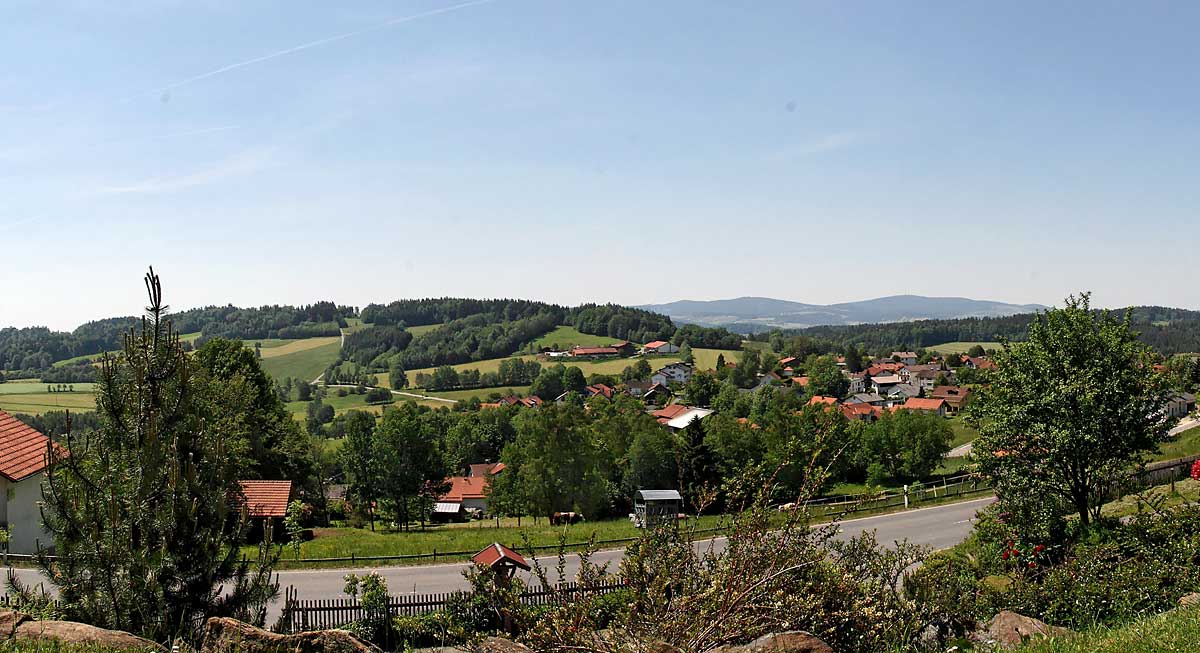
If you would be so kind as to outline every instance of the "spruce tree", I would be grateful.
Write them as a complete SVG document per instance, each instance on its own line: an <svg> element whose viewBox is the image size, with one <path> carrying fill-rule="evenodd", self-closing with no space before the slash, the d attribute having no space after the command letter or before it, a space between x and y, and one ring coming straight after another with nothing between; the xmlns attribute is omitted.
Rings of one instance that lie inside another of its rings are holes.
<svg viewBox="0 0 1200 653"><path fill-rule="evenodd" d="M239 552L248 530L245 509L238 509L240 492L234 456L228 455L235 439L221 426L219 401L192 374L192 365L163 305L160 281L151 269L145 280L150 303L140 325L125 335L122 354L104 356L96 389L100 428L79 437L70 433L49 451L49 466L43 486L43 520L53 536L56 556L39 555L39 566L57 587L69 618L104 627L130 631L163 643L177 636L194 639L207 617L228 616L262 624L267 603L279 590L270 573L279 553L267 543L261 546L256 560L249 560Z"/></svg>

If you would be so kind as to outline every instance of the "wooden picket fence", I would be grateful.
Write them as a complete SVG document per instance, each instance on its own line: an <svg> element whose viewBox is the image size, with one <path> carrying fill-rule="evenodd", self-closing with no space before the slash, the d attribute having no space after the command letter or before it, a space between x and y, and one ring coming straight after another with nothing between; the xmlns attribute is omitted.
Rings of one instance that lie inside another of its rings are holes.
<svg viewBox="0 0 1200 653"><path fill-rule="evenodd" d="M356 598L345 598L301 600L293 586L285 590L285 597L281 616L274 629L282 633L292 633L343 627L351 623L362 620L368 615ZM574 597L607 594L625 586L619 581L615 579L601 584L585 587L573 582L558 584L553 588L528 590L521 595L521 603L528 606L543 606ZM387 612L389 618L403 616L417 616L442 610L457 597L465 597L468 592L417 594L389 596Z"/></svg>

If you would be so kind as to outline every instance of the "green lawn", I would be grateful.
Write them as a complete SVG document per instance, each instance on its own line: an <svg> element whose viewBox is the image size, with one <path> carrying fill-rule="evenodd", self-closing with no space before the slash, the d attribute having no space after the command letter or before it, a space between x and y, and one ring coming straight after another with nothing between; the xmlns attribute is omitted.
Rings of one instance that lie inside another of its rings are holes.
<svg viewBox="0 0 1200 653"><path fill-rule="evenodd" d="M949 420L951 427L954 432L954 439L952 440L951 447L956 447L975 440L979 435L978 431L966 424L961 416L955 416Z"/></svg>
<svg viewBox="0 0 1200 653"><path fill-rule="evenodd" d="M598 541L636 537L640 532L625 518L588 522L565 526L550 526L544 518L535 522L530 518L522 518L522 527L517 527L513 520L503 520L499 528L491 520L445 525L429 525L423 530L414 524L409 532L391 530L381 521L376 521L376 531L372 532L368 526L360 529L346 527L315 529L315 538L301 545L300 558L323 558L389 556L461 551L473 553L496 541L523 549L524 535L536 546L557 545L562 534L568 543L575 544L585 542L594 534ZM697 523L704 528L718 527L724 520L720 516L705 516ZM409 561L375 561L379 564L428 564L430 559ZM287 568L286 560L296 554L289 548L285 548L283 567ZM246 553L251 553L253 547L246 547Z"/></svg>
<svg viewBox="0 0 1200 653"><path fill-rule="evenodd" d="M438 324L425 325L406 327L405 330L412 334L415 338L435 330L444 325Z"/></svg>
<svg viewBox="0 0 1200 653"><path fill-rule="evenodd" d="M1140 619L1126 626L1109 629L1100 629L1075 635L1032 641L1016 649L1017 653L1182 653L1197 650L1197 644L1200 640L1200 608L1191 607L1173 610L1165 613Z"/></svg>
<svg viewBox="0 0 1200 653"><path fill-rule="evenodd" d="M695 348L693 351L694 364L697 369L706 370L715 370L718 356L723 355L726 362L736 362L740 359L741 351Z"/></svg>
<svg viewBox="0 0 1200 653"><path fill-rule="evenodd" d="M431 397L460 401L474 397L478 397L485 402L489 395L496 393L505 396L514 394L524 396L529 393L530 386L504 386L506 387L447 391L434 392L434 391L412 390L416 393Z"/></svg>
<svg viewBox="0 0 1200 653"><path fill-rule="evenodd" d="M1106 504L1102 507L1102 515L1114 517L1121 517L1130 515L1150 509L1142 499L1143 495L1152 500L1164 500L1163 508L1167 508L1181 505L1185 503L1193 503L1200 499L1200 482L1187 478L1173 484L1168 484L1152 487L1139 494L1132 494Z"/></svg>
<svg viewBox="0 0 1200 653"><path fill-rule="evenodd" d="M582 333L570 326L560 326L532 342L532 346L538 349L546 347L561 351L567 350L574 346L607 346L619 341L620 339L607 336L601 336Z"/></svg>
<svg viewBox="0 0 1200 653"><path fill-rule="evenodd" d="M984 350L995 349L1000 349L1002 345L998 342L988 342L953 342L930 346L924 349L942 354L959 354L967 352L968 350L977 345L981 346Z"/></svg>
<svg viewBox="0 0 1200 653"><path fill-rule="evenodd" d="M0 384L0 409L10 413L39 414L55 410L91 411L95 409L94 383L67 384L75 387L75 392L50 393L46 391L46 384L25 382L9 382Z"/></svg>
<svg viewBox="0 0 1200 653"><path fill-rule="evenodd" d="M263 349L262 368L275 379L290 377L311 381L324 372L329 365L336 361L340 348L340 337L322 337L289 341L285 345Z"/></svg>
<svg viewBox="0 0 1200 653"><path fill-rule="evenodd" d="M1193 455L1200 454L1200 425L1183 432L1171 441L1161 444L1159 452L1151 456L1152 461L1168 460Z"/></svg>

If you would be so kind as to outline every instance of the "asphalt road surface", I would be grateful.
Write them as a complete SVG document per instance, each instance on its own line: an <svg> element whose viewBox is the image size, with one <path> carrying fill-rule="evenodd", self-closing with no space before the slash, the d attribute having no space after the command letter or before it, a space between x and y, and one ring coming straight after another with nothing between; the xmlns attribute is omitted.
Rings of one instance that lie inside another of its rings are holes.
<svg viewBox="0 0 1200 653"><path fill-rule="evenodd" d="M962 502L842 521L839 537L848 538L873 529L880 543L887 544L903 540L937 549L948 548L962 541L969 534L976 511L994 501L994 496ZM451 592L468 588L463 575L466 563L454 563L420 566L384 567L353 569L290 570L278 572L281 588L294 587L300 599L342 598L343 578L348 573L362 574L374 571L385 576L391 594L417 593L421 594ZM598 551L592 558L593 563L608 563L615 571L623 550ZM38 585L43 581L38 571L31 569L14 569L17 576L28 585ZM578 555L568 555L566 572L572 578L579 567ZM725 537L699 542L698 546L710 546L719 551L725 547ZM537 559L552 572L557 560L555 555ZM269 612L268 624L277 617L280 606L278 601Z"/></svg>

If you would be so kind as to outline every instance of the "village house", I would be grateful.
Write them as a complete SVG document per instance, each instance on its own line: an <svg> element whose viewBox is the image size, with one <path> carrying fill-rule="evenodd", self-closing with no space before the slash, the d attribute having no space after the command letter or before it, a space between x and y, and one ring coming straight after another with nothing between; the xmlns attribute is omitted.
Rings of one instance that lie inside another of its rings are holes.
<svg viewBox="0 0 1200 653"><path fill-rule="evenodd" d="M679 362L667 365L655 372L651 377L651 382L667 386L681 385L686 383L690 380L694 370L692 366L686 363Z"/></svg>
<svg viewBox="0 0 1200 653"><path fill-rule="evenodd" d="M612 344L611 347L616 350L619 356L624 357L630 357L636 354L636 345L627 341L621 341Z"/></svg>
<svg viewBox="0 0 1200 653"><path fill-rule="evenodd" d="M39 505L41 498L41 485L46 467L46 454L50 439L45 435L21 422L4 411L0 411L0 491L0 523L10 531L8 551L12 553L27 554L36 554L39 543L44 547L52 546L52 536L43 527Z"/></svg>
<svg viewBox="0 0 1200 653"><path fill-rule="evenodd" d="M1184 418L1196 409L1196 400L1195 396L1189 393L1174 393L1168 398L1168 402L1165 411L1166 415L1171 418Z"/></svg>
<svg viewBox="0 0 1200 653"><path fill-rule="evenodd" d="M449 477L445 479L449 489L436 500L432 517L440 520L459 518L470 512L476 511L487 513L489 485L491 479L505 470L504 463L481 463L468 465L467 475Z"/></svg>
<svg viewBox="0 0 1200 653"><path fill-rule="evenodd" d="M838 405L838 398L829 396L815 395L808 402L809 406L815 405L836 406Z"/></svg>
<svg viewBox="0 0 1200 653"><path fill-rule="evenodd" d="M915 365L918 361L916 352L906 351L892 351L889 357L892 361L897 361L906 365Z"/></svg>
<svg viewBox="0 0 1200 653"><path fill-rule="evenodd" d="M874 393L886 396L892 388L903 383L903 378L894 374L889 375L872 376L869 386Z"/></svg>
<svg viewBox="0 0 1200 653"><path fill-rule="evenodd" d="M673 404L662 408L651 413L659 423L664 425L673 430L681 430L697 420L701 420L713 414L714 410L677 404Z"/></svg>
<svg viewBox="0 0 1200 653"><path fill-rule="evenodd" d="M931 398L945 400L947 407L947 413L951 415L958 414L965 406L969 398L971 392L970 388L951 385L936 386L927 394Z"/></svg>
<svg viewBox="0 0 1200 653"><path fill-rule="evenodd" d="M881 395L874 393L856 393L847 398L844 403L849 404L864 404L874 406L882 406L886 403L886 399Z"/></svg>
<svg viewBox="0 0 1200 653"><path fill-rule="evenodd" d="M902 404L894 406L892 410L908 410L926 412L938 415L940 417L945 417L946 413L946 403L943 399L922 398L914 397L908 399Z"/></svg>
<svg viewBox="0 0 1200 653"><path fill-rule="evenodd" d="M866 376L864 372L853 373L847 372L843 370L843 374L848 379L849 383L848 393L853 394L865 392L866 388Z"/></svg>
<svg viewBox="0 0 1200 653"><path fill-rule="evenodd" d="M889 401L903 403L909 399L921 396L921 388L915 385L907 383L902 383L891 387L886 393L886 397Z"/></svg>
<svg viewBox="0 0 1200 653"><path fill-rule="evenodd" d="M964 355L961 358L963 366L972 369L981 369L985 370L990 369L995 369L996 365L992 360L986 357L972 357Z"/></svg>
<svg viewBox="0 0 1200 653"><path fill-rule="evenodd" d="M668 354L677 353L681 350L678 346L666 341L659 340L646 343L643 348L643 353L648 354Z"/></svg>
<svg viewBox="0 0 1200 653"><path fill-rule="evenodd" d="M882 410L880 407L866 403L844 403L839 406L844 416L849 420L853 421L855 420L867 422L873 422L879 419L882 415Z"/></svg>
<svg viewBox="0 0 1200 653"><path fill-rule="evenodd" d="M522 407L537 408L544 404L543 400L535 395L531 395L527 397L521 397L514 395L510 395L501 398L494 402L487 402L479 404L481 408L496 408L508 406L517 406Z"/></svg>
<svg viewBox="0 0 1200 653"><path fill-rule="evenodd" d="M903 363L889 362L879 362L871 365L864 371L867 377L894 375L904 368Z"/></svg>

